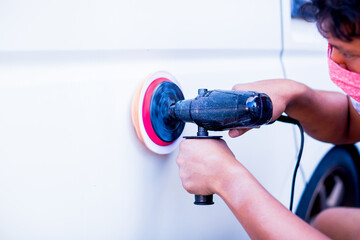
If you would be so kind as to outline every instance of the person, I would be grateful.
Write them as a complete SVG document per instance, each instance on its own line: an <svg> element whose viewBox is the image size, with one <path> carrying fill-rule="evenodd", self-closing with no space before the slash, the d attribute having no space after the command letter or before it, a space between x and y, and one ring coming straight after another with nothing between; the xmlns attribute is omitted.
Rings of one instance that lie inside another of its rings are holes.
<svg viewBox="0 0 360 240"><path fill-rule="evenodd" d="M289 116L299 121L307 134L321 141L337 144L347 144L354 143L360 140L360 16L360 1L354 0L313 0L305 6L313 11L316 23L321 34L327 39L329 46L329 71L331 80L347 94L312 89L304 84L288 79L275 79L235 85L233 90L252 90L267 93L273 102L273 120L275 120L284 112ZM179 167L179 174L184 188L190 193L200 195L218 194L225 202L252 239L360 239L360 210L352 208L335 208L326 210L317 217L312 227L287 209L264 189L261 185L241 163L236 158L223 140L206 140L186 139L181 142L178 155L176 160ZM249 130L231 129L229 133L230 137L237 137Z"/></svg>

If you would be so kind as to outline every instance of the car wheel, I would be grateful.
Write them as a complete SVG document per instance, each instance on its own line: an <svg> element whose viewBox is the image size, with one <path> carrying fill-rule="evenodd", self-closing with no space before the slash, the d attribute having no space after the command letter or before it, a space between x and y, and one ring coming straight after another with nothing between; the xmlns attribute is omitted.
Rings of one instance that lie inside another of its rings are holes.
<svg viewBox="0 0 360 240"><path fill-rule="evenodd" d="M360 207L359 172L358 164L360 164L359 154L355 146L351 145L347 145L345 146L336 146L330 150L320 162L310 180L306 186L296 211L296 214L308 223L312 223L317 214L323 210L329 208L339 206Z"/></svg>

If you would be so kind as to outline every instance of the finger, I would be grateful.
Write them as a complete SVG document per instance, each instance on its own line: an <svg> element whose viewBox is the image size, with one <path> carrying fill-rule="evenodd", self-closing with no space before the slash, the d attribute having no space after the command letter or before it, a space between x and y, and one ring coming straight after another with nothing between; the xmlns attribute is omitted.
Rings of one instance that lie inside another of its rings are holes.
<svg viewBox="0 0 360 240"><path fill-rule="evenodd" d="M238 84L234 86L233 85L232 90L238 91L243 90L249 90L249 85L247 84Z"/></svg>
<svg viewBox="0 0 360 240"><path fill-rule="evenodd" d="M229 130L229 136L233 138L238 137L242 135L251 129L252 128L246 128L244 129L233 129Z"/></svg>

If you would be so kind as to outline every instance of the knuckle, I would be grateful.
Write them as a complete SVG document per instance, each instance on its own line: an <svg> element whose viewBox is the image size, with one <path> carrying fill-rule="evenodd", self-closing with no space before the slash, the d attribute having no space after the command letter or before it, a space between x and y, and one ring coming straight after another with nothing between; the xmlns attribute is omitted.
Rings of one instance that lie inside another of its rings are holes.
<svg viewBox="0 0 360 240"><path fill-rule="evenodd" d="M184 189L188 192L190 193L194 193L192 191L193 186L191 182L187 181L184 181L182 184Z"/></svg>
<svg viewBox="0 0 360 240"><path fill-rule="evenodd" d="M184 161L182 157L181 158L180 156L176 158L176 162L179 167L182 166Z"/></svg>
<svg viewBox="0 0 360 240"><path fill-rule="evenodd" d="M185 177L185 174L183 170L181 168L179 171L179 176L182 181L184 181Z"/></svg>
<svg viewBox="0 0 360 240"><path fill-rule="evenodd" d="M232 89L232 90L236 90L240 89L240 88L239 84L237 84L233 86Z"/></svg>
<svg viewBox="0 0 360 240"><path fill-rule="evenodd" d="M187 192L192 193L193 188L194 186L191 180L190 178L189 180L189 176L187 172L183 170L180 169L179 174L182 184L183 187Z"/></svg>
<svg viewBox="0 0 360 240"><path fill-rule="evenodd" d="M179 147L179 151L184 151L186 148L187 142L188 141L185 140L181 141Z"/></svg>

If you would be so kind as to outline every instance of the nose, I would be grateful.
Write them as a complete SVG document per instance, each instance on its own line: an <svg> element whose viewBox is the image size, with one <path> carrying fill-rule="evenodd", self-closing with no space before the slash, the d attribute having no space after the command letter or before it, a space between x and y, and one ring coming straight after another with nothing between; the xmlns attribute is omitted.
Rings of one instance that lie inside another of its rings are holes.
<svg viewBox="0 0 360 240"><path fill-rule="evenodd" d="M335 48L333 48L331 52L330 58L340 66L343 68L347 69L346 59L345 58L341 52Z"/></svg>

